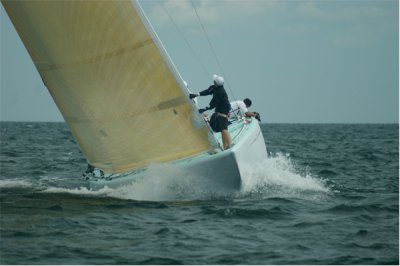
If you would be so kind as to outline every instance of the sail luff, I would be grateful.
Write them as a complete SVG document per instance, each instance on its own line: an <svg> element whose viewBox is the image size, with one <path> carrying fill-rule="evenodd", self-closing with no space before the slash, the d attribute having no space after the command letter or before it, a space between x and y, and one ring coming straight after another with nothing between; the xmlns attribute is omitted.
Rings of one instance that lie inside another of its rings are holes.
<svg viewBox="0 0 400 266"><path fill-rule="evenodd" d="M180 74L177 68L172 59L165 48L161 40L158 36L151 23L150 22L138 0L131 0L133 5L136 7L144 25L154 41L158 48L165 61L171 70L175 78L178 82L180 86L180 88L185 88L185 84L183 83L183 79ZM186 93L186 89L183 89L183 92Z"/></svg>
<svg viewBox="0 0 400 266"><path fill-rule="evenodd" d="M193 123L193 108L182 87L182 82L176 70L166 58L164 53L141 16L139 8L129 0L119 1L9 1L1 0L42 78L85 155L93 165L109 172L121 172L140 167L152 162L160 162L178 159L209 149L208 132L206 125Z"/></svg>

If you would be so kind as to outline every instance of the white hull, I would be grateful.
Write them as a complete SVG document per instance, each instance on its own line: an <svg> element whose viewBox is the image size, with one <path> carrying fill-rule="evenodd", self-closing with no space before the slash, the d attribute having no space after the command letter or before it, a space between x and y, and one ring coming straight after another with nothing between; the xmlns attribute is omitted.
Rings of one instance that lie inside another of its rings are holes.
<svg viewBox="0 0 400 266"><path fill-rule="evenodd" d="M182 174L184 179L186 174L195 176L206 180L225 189L239 190L241 186L242 178L255 162L259 161L267 157L267 152L263 136L258 122L254 119L244 119L234 122L228 127L232 138L233 147L224 151L219 151L214 154L211 152L198 154L198 155L175 161L165 164L169 167L178 170ZM120 186L132 183L137 179L149 174L146 168L122 175L114 176L110 178L93 178L89 181L91 189L97 190L106 186L114 188Z"/></svg>

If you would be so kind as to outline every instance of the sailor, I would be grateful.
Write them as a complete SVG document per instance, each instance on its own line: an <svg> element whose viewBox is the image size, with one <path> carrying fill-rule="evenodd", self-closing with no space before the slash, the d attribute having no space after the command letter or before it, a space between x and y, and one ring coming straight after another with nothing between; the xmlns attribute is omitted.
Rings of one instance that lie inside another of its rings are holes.
<svg viewBox="0 0 400 266"><path fill-rule="evenodd" d="M91 177L95 176L95 167L93 166L88 162L87 164L87 168L85 172L84 172L82 176L86 179L88 180ZM99 177L104 178L104 171L100 170L99 169L100 175L101 176Z"/></svg>
<svg viewBox="0 0 400 266"><path fill-rule="evenodd" d="M252 103L251 99L247 98L246 98L242 101L235 101L230 103L231 105L231 113L233 113L237 115L243 115L249 117L254 117L259 121L261 122L260 116L258 112L252 112L247 109L252 105Z"/></svg>
<svg viewBox="0 0 400 266"><path fill-rule="evenodd" d="M209 86L209 88L199 93L190 93L190 99L200 96L213 95L208 107L200 109L199 108L199 112L202 113L207 110L215 109L214 113L210 119L210 125L212 129L216 132L221 132L223 147L225 149L229 149L231 145L231 139L230 135L228 131L228 124L229 112L231 108L227 93L224 88L224 81L223 77L217 75L213 75L213 85Z"/></svg>
<svg viewBox="0 0 400 266"><path fill-rule="evenodd" d="M89 163L88 162L87 167L86 171L83 174L82 176L88 180L90 177L94 175L94 172L95 168Z"/></svg>

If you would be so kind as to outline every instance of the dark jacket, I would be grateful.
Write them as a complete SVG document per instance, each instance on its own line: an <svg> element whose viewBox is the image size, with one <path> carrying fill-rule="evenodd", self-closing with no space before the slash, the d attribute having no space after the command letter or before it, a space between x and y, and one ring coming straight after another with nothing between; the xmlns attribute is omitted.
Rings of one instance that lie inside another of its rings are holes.
<svg viewBox="0 0 400 266"><path fill-rule="evenodd" d="M223 86L213 85L212 85L207 89L206 90L199 92L200 96L213 95L213 96L209 104L210 109L211 109L215 108L215 112L226 114L230 111L230 103L228 99L228 96Z"/></svg>

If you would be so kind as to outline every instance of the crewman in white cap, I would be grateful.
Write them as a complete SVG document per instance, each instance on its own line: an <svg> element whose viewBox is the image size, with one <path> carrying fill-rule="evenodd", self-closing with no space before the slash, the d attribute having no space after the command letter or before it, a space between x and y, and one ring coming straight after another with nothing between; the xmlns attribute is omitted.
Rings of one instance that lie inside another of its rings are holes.
<svg viewBox="0 0 400 266"><path fill-rule="evenodd" d="M214 132L221 132L223 147L225 149L229 149L231 145L231 139L230 135L228 131L228 123L229 113L231 108L227 93L224 88L224 80L221 76L213 75L213 80L214 84L207 89L198 93L190 93L190 99L200 96L213 95L208 107L200 109L199 108L199 112L202 113L207 110L215 109L214 113L210 119L210 125Z"/></svg>

